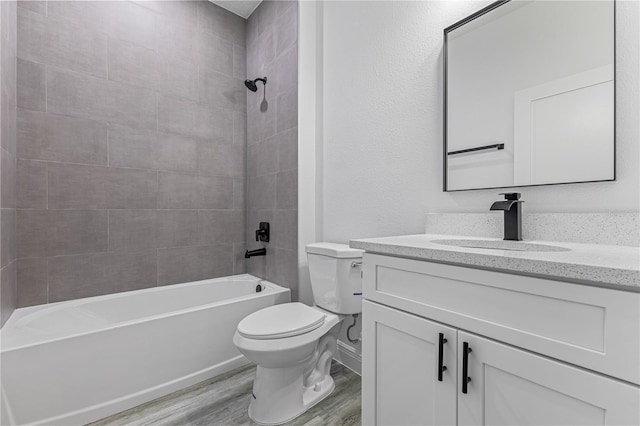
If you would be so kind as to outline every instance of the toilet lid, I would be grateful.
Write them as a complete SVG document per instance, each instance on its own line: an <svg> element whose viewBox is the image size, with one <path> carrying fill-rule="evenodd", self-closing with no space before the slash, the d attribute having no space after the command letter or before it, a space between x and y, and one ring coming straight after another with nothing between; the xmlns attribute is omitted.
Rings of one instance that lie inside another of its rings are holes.
<svg viewBox="0 0 640 426"><path fill-rule="evenodd" d="M273 339L297 336L314 330L322 325L325 319L325 314L318 310L310 307L302 303L296 302L277 305L265 308L249 315L242 320L238 325L237 329L240 334L245 337L255 339Z"/></svg>

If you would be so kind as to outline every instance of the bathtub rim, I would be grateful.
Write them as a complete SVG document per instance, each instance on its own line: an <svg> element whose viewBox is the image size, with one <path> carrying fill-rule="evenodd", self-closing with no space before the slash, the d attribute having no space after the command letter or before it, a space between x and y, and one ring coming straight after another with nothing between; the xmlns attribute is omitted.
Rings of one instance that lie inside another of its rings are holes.
<svg viewBox="0 0 640 426"><path fill-rule="evenodd" d="M114 293L32 306L16 309L0 331L0 355L13 351L83 336L108 330L121 328L135 324L148 322L163 318L172 317L233 302L237 302L251 298L260 297L255 295L264 295L285 292L291 293L290 289L250 274L241 274L195 281ZM218 281L240 281L244 279L267 286L268 291L257 292L209 303L196 305L185 308L110 324L93 329L45 339L5 348L2 343L3 337L3 331L7 330L17 322L41 311L57 310L64 309L65 305L73 304L79 306L98 300L108 300L142 293L157 292L174 288L182 288L195 286ZM31 310L34 312L25 312L23 316L21 310ZM14 316L17 311L20 315Z"/></svg>

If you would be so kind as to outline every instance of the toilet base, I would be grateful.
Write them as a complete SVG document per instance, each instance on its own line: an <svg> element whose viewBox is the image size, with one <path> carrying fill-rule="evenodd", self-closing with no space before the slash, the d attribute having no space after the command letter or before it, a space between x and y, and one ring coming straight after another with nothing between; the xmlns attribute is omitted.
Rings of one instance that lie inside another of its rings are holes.
<svg viewBox="0 0 640 426"><path fill-rule="evenodd" d="M335 387L334 381L330 374L331 361L336 350L337 337L341 320L327 333L321 337L307 358L300 361L295 365L282 368L266 368L258 364L253 389L253 396L249 408L249 416L254 422L265 425L275 425L284 423L297 417L332 393Z"/></svg>
<svg viewBox="0 0 640 426"><path fill-rule="evenodd" d="M331 394L336 387L333 379L329 374L320 382L313 386L307 387L303 385L301 371L296 374L299 379L292 383L286 383L287 376L292 372L272 371L273 375L262 370L260 376L266 380L270 381L268 388L258 383L258 374L254 383L253 397L248 410L249 418L256 423L264 425L279 425L292 420L299 416ZM277 392L272 393L275 376L279 376L277 379L282 387Z"/></svg>

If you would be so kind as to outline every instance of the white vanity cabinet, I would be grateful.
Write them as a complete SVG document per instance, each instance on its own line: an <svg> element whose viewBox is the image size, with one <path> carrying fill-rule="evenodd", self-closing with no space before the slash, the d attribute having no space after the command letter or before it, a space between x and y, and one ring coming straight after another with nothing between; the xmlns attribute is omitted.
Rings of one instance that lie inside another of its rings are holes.
<svg viewBox="0 0 640 426"><path fill-rule="evenodd" d="M468 366L467 377L471 379L467 385L467 393L458 392L458 423L463 425L639 425L640 394L636 386L500 343L466 332L458 331L458 352L463 354L462 348L465 342L472 351L467 354ZM464 356L459 356L459 372L461 372ZM460 387L466 376L459 374Z"/></svg>
<svg viewBox="0 0 640 426"><path fill-rule="evenodd" d="M417 260L365 253L363 268L363 425L481 425L485 424L586 425L640 424L640 295L636 293ZM447 366L439 382L438 374L440 365ZM440 346L441 333L448 341ZM463 382L468 379L466 393Z"/></svg>
<svg viewBox="0 0 640 426"><path fill-rule="evenodd" d="M456 425L456 420L457 330L392 308L365 301L363 301L363 356L362 378L363 400L362 425L392 425L396 424L415 425ZM440 366L446 367L439 378L438 371ZM440 334L444 342L440 345ZM440 358L440 349L442 345L442 358Z"/></svg>

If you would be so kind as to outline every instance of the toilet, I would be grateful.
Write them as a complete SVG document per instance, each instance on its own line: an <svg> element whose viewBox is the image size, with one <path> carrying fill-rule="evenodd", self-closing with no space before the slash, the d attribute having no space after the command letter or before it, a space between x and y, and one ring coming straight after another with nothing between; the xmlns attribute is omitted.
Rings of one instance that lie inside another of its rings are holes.
<svg viewBox="0 0 640 426"><path fill-rule="evenodd" d="M247 316L239 323L233 339L234 344L247 358L257 364L252 397L249 408L249 416L254 422L267 425L282 424L300 415L329 395L335 387L330 371L331 362L337 346L337 339L341 324L346 315L361 313L361 267L362 250L354 249L342 244L326 243L314 243L306 246L312 290L316 305L312 307L298 302L277 305L265 308Z"/></svg>

